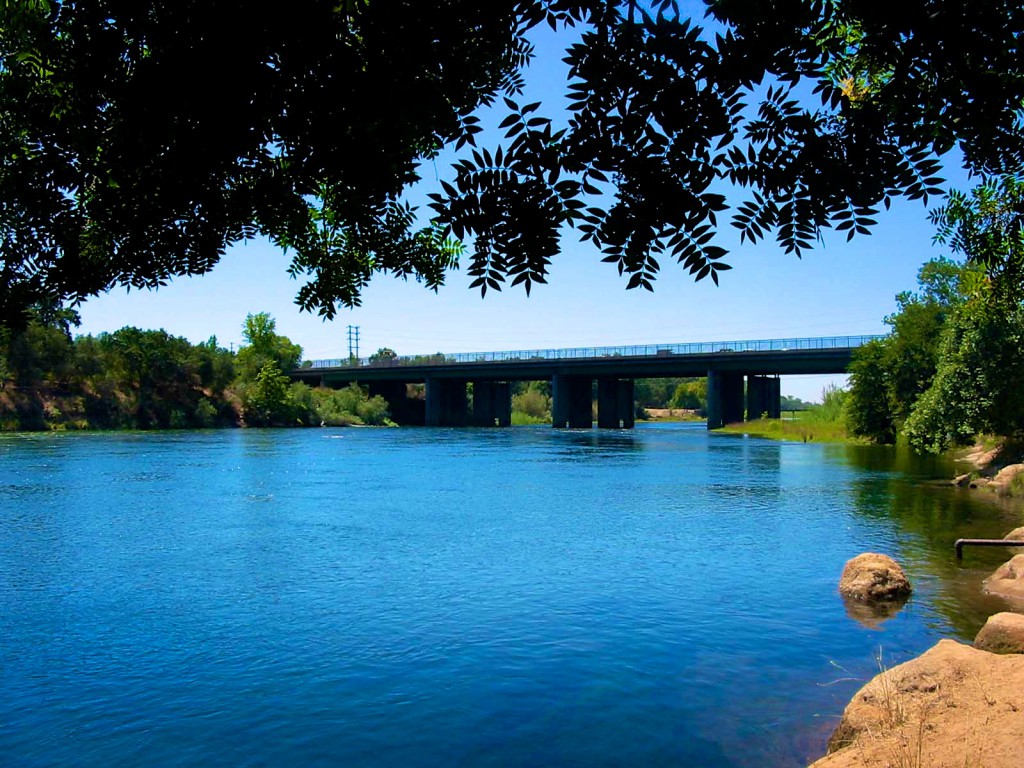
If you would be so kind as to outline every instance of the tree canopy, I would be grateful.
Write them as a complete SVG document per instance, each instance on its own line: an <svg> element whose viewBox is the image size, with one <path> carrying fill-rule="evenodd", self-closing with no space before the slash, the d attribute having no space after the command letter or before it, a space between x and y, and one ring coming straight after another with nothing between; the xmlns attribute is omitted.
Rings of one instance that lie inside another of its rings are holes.
<svg viewBox="0 0 1024 768"><path fill-rule="evenodd" d="M852 365L848 420L852 432L882 442L893 442L901 435L917 450L938 452L968 442L981 432L1019 439L1024 428L1024 185L1015 176L986 181L968 193L955 193L931 215L937 227L936 240L970 261L964 265L943 258L927 262L919 273L920 292L897 295L899 311L885 321L893 328L887 337L858 349Z"/></svg>
<svg viewBox="0 0 1024 768"><path fill-rule="evenodd" d="M18 323L28 306L71 303L118 285L153 288L177 275L206 273L231 244L260 235L290 251L300 306L328 317L359 300L361 290L376 272L414 277L435 288L463 255L480 291L543 283L567 227L592 244L637 287L650 288L663 260L672 259L699 279L717 278L729 266L715 233L727 221L751 241L769 237L799 256L830 227L855 235L869 233L877 212L898 197L925 198L940 191L938 156L958 146L969 169L979 173L1021 173L1024 9L1014 0L907 0L893 5L847 0L708 0L706 29L672 0L437 0L308 0L283 13L257 13L240 0L22 0L0 6L0 324ZM533 55L528 35L539 25L577 29L566 55L571 112L565 128L556 128L544 104L522 104L523 71ZM426 211L415 211L402 196L419 178L417 167L448 147L461 153ZM477 148L482 107L506 108L504 142Z"/></svg>

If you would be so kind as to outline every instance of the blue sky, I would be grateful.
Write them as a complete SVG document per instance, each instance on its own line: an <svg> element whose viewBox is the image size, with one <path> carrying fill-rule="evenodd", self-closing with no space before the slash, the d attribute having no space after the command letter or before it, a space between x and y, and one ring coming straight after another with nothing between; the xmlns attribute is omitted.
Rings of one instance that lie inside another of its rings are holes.
<svg viewBox="0 0 1024 768"><path fill-rule="evenodd" d="M733 270L724 274L719 288L708 280L695 284L683 269L666 262L653 292L627 290L614 265L601 263L599 254L570 235L563 239L563 252L553 261L548 286L537 286L529 298L518 287L481 298L464 272L453 272L437 295L418 284L379 275L366 290L361 308L341 311L331 323L299 310L293 301L300 284L286 276L289 257L260 239L232 248L209 275L178 279L155 292L115 290L82 305L80 333L110 332L126 325L162 329L197 343L215 334L223 346L242 343L241 329L246 313L266 311L275 317L278 331L303 346L307 359L347 356L347 325L360 326L360 353L365 356L386 345L401 354L800 337L885 333L884 317L895 310L895 293L914 288L917 270L925 260L946 252L932 245L926 207L920 202L900 201L881 214L873 235L846 242L845 235L827 234L823 243L801 260L771 244L741 245L726 224L718 242L729 249ZM545 31L536 38L538 57L529 71L526 100L543 99L547 114L558 110L564 83L559 57L567 38ZM844 377L785 377L782 393L816 401L828 383L844 383ZM411 197L418 202L437 176L445 177L444 161L420 169L426 182ZM954 185L966 185L964 173L953 163L944 176Z"/></svg>

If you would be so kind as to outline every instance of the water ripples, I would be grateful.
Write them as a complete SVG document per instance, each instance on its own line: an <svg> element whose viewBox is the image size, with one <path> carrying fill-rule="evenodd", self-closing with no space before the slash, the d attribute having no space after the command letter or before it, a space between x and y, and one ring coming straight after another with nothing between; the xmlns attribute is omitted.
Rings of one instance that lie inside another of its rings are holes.
<svg viewBox="0 0 1024 768"><path fill-rule="evenodd" d="M52 436L0 440L0 633L0 675L7 694L0 706L0 752L21 765L272 765L281 763L410 766L544 764L611 765L798 766L822 750L828 723L871 670L879 644L898 659L920 651L942 636L969 636L990 606L974 589L990 561L961 570L950 564L946 538L997 531L1019 517L1019 510L971 502L920 482L928 473L875 452L707 435L702 428L675 425L624 432L548 430L311 430ZM834 587L844 560L865 548L892 551L904 559L917 583L914 600L896 617L874 624L848 614Z"/></svg>

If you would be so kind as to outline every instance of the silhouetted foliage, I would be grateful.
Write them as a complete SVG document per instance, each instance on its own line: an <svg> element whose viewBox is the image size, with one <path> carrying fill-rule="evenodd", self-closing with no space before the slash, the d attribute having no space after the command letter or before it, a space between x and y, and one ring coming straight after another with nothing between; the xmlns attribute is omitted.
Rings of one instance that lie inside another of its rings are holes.
<svg viewBox="0 0 1024 768"><path fill-rule="evenodd" d="M574 230L627 276L627 287L651 287L664 259L677 261L700 281L729 269L715 232L727 221L751 241L770 237L799 256L826 228L866 235L880 210L899 197L927 199L939 190L938 156L958 145L969 169L983 173L1022 171L1023 7L1013 0L911 0L891 5L835 0L709 0L707 30L680 12L676 0L437 0L309 1L286 13L256 13L241 0L63 0L26 0L0 6L0 324L24 325L27 306L75 301L117 285L160 286L176 275L206 273L230 244L261 235L292 252L291 275L305 278L297 303L326 316L357 303L370 276L381 271L438 285L470 242L469 272L480 291L544 283L566 227ZM571 118L557 129L541 104L522 104L522 71L533 55L527 35L540 24L578 31L566 53ZM422 226L402 193L418 179L417 166L447 147L462 153L431 205L435 219ZM507 108L502 145L476 149L480 108L496 103Z"/></svg>

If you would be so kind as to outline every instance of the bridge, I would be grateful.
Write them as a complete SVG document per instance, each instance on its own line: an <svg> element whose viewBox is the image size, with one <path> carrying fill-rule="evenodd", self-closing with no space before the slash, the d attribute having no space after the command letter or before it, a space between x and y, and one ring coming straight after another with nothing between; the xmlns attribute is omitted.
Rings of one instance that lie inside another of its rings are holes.
<svg viewBox="0 0 1024 768"><path fill-rule="evenodd" d="M511 381L551 380L552 386L552 422L554 427L589 428L593 425L594 384L596 380L597 420L599 428L633 428L635 378L708 377L708 429L766 414L777 419L780 413L780 375L845 373L856 348L880 336L835 336L829 337L513 351L310 361L290 373L292 380L338 388L354 382L368 385L371 395L382 395L399 420L431 426L508 426L511 422ZM425 384L425 399L416 402L407 396L407 384ZM472 410L467 397L468 383L473 385Z"/></svg>

